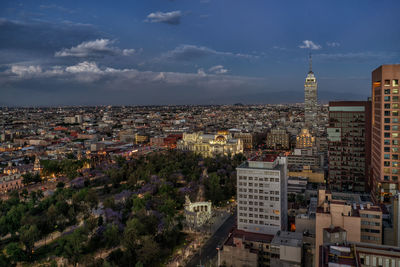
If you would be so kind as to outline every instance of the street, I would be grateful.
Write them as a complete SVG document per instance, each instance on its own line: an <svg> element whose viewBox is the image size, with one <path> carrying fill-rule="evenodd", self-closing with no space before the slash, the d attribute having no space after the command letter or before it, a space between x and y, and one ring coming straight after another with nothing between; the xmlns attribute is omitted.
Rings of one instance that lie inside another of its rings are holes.
<svg viewBox="0 0 400 267"><path fill-rule="evenodd" d="M200 266L216 256L217 254L217 249L218 245L222 245L222 242L227 238L230 231L234 225L236 221L236 213L232 214L214 234L209 239L197 254L191 259L187 265L191 267Z"/></svg>

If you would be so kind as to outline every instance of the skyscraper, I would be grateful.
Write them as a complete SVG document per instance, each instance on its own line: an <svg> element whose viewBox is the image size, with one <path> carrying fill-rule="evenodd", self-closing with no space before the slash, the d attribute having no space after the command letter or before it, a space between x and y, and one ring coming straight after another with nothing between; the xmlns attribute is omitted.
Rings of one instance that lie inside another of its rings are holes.
<svg viewBox="0 0 400 267"><path fill-rule="evenodd" d="M273 235L280 230L286 230L287 222L287 158L275 155L268 154L264 155L256 156L242 164L237 169L237 176L238 220L238 229L250 232Z"/></svg>
<svg viewBox="0 0 400 267"><path fill-rule="evenodd" d="M328 138L328 144L329 172L328 181L331 189L339 191L348 191L365 192L369 174L371 147L371 101L335 101L329 103L329 127L327 128Z"/></svg>
<svg viewBox="0 0 400 267"><path fill-rule="evenodd" d="M310 53L309 60L309 71L305 81L304 87L305 93L305 104L304 102L305 110L305 125L308 126L312 126L315 122L315 120L317 116L317 83L316 79L312 70L312 60L311 55Z"/></svg>
<svg viewBox="0 0 400 267"><path fill-rule="evenodd" d="M396 194L399 190L399 177L400 173L399 158L399 137L400 133L399 128L399 96L400 64L384 65L379 67L372 72L372 154L371 162L372 168L372 177L370 184L373 191L372 194L376 201L388 201L391 196Z"/></svg>

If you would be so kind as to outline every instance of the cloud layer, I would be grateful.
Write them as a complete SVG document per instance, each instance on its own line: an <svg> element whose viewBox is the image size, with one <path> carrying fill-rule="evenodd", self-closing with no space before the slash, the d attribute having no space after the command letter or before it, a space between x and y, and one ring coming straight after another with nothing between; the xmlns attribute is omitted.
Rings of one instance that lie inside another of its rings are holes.
<svg viewBox="0 0 400 267"><path fill-rule="evenodd" d="M198 59L210 56L219 56L236 58L253 59L258 58L258 56L246 54L228 52L218 51L204 46L200 46L185 44L178 46L174 49L164 54L164 57L169 59L176 60L189 61Z"/></svg>
<svg viewBox="0 0 400 267"><path fill-rule="evenodd" d="M160 12L150 13L147 17L147 22L156 23L166 23L172 25L176 25L180 24L181 16L182 16L181 11L172 11L170 12Z"/></svg>
<svg viewBox="0 0 400 267"><path fill-rule="evenodd" d="M108 39L95 39L97 40L83 42L76 46L72 47L68 49L63 49L55 53L55 57L81 57L79 58L86 57L102 57L106 55L115 55L119 54L127 56L131 55L135 53L135 49L124 49L122 50L116 47L110 46L115 42Z"/></svg>

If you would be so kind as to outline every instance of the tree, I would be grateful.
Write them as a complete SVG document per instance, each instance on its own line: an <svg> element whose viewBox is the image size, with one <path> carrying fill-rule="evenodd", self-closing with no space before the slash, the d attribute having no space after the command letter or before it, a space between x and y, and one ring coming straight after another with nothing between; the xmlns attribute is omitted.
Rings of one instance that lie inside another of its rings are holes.
<svg viewBox="0 0 400 267"><path fill-rule="evenodd" d="M37 241L40 235L40 233L36 225L30 225L32 226L25 225L19 230L20 236L20 241L25 245L26 251L28 254L29 255L31 254L34 247L35 240L36 241Z"/></svg>
<svg viewBox="0 0 400 267"><path fill-rule="evenodd" d="M59 241L59 250L61 250L61 255L68 259L70 263L76 266L79 261L83 255L84 248L88 238L87 233L84 232L83 229L77 229L71 234L67 236Z"/></svg>
<svg viewBox="0 0 400 267"><path fill-rule="evenodd" d="M138 250L137 254L139 262L143 263L144 266L155 266L155 265L159 260L159 254L160 248L157 242L155 242L153 236L147 235L141 238L141 245L139 249Z"/></svg>
<svg viewBox="0 0 400 267"><path fill-rule="evenodd" d="M24 258L24 254L22 249L18 243L14 242L13 242L9 244L4 248L9 259L13 262L19 262L23 260Z"/></svg>
<svg viewBox="0 0 400 267"><path fill-rule="evenodd" d="M220 182L220 177L215 173L211 173L209 176L208 180L206 182L206 193L208 196L208 197L213 203L215 205L219 204L219 203L222 199L222 192Z"/></svg>
<svg viewBox="0 0 400 267"><path fill-rule="evenodd" d="M120 238L119 231L117 225L113 224L109 224L106 229L104 233L105 242L107 247L110 248L117 246L119 244Z"/></svg>

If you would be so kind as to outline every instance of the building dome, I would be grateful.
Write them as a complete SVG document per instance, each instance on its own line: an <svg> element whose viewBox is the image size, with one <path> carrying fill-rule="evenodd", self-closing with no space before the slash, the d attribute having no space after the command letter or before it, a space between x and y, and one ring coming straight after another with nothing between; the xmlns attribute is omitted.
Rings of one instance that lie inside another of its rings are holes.
<svg viewBox="0 0 400 267"><path fill-rule="evenodd" d="M219 142L224 141L226 140L224 136L222 135L218 135L215 139L217 141L221 141Z"/></svg>

